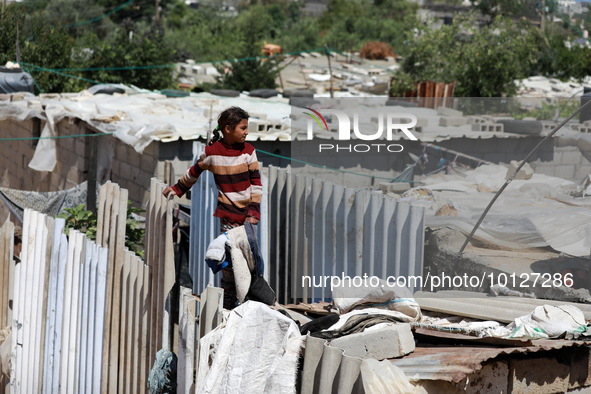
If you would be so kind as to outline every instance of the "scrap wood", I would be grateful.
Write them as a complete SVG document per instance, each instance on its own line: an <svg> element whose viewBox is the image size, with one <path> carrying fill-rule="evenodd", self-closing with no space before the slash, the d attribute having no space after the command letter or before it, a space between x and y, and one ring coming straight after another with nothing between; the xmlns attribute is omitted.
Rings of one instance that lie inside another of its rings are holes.
<svg viewBox="0 0 591 394"><path fill-rule="evenodd" d="M413 326L412 329L414 337L418 340L419 344L424 343L437 344L460 345L464 344L506 347L521 347L534 346L531 340L517 339L510 339L491 337L481 337L483 338L457 333L445 332Z"/></svg>
<svg viewBox="0 0 591 394"><path fill-rule="evenodd" d="M299 302L297 305L293 304L288 304L284 305L285 308L296 311L318 315L326 315L333 314L332 309L332 304L323 301L319 301L319 302L311 304Z"/></svg>

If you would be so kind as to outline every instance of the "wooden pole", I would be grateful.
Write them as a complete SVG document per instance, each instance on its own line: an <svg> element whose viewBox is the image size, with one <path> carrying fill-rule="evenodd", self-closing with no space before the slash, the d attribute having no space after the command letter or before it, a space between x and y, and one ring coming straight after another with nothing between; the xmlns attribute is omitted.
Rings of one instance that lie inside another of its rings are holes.
<svg viewBox="0 0 591 394"><path fill-rule="evenodd" d="M156 22L159 22L160 17L159 10L159 0L157 0L155 1L156 13Z"/></svg>
<svg viewBox="0 0 591 394"><path fill-rule="evenodd" d="M332 73L331 62L329 53L328 48L326 43L325 46L325 51L328 61L329 70L330 76L330 97L333 98L334 98L333 82L333 77Z"/></svg>

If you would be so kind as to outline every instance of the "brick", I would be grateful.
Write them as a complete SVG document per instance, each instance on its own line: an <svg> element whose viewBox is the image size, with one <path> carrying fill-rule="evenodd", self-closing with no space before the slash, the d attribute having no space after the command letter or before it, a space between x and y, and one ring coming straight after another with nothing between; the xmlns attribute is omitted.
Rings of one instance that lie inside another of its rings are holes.
<svg viewBox="0 0 591 394"><path fill-rule="evenodd" d="M360 333L350 335L332 340L329 345L343 349L346 356L357 357L364 359L371 358L379 360L390 358L401 357L414 351L415 347L414 338L411 331L410 325L406 323L395 324L382 329L367 331Z"/></svg>
<svg viewBox="0 0 591 394"><path fill-rule="evenodd" d="M463 117L441 117L439 120L439 125L442 126L448 127L453 126L455 127L465 125L467 124L467 118Z"/></svg>
<svg viewBox="0 0 591 394"><path fill-rule="evenodd" d="M140 183L141 171L139 167L135 166L132 165L132 173L131 171L132 176L132 180L136 183Z"/></svg>
<svg viewBox="0 0 591 394"><path fill-rule="evenodd" d="M561 152L562 154L561 161L560 159L560 164L568 165L570 164L575 165L580 163L583 161L583 157L579 150L578 149L574 152Z"/></svg>
<svg viewBox="0 0 591 394"><path fill-rule="evenodd" d="M440 107L438 108L437 109L437 114L442 116L459 117L463 116L463 113L460 111L454 110L450 108L444 107Z"/></svg>

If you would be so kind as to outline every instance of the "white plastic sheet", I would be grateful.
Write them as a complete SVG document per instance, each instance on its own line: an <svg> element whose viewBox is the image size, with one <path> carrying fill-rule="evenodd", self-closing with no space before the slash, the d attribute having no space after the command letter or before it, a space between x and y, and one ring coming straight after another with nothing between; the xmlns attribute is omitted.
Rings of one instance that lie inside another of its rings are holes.
<svg viewBox="0 0 591 394"><path fill-rule="evenodd" d="M249 301L232 310L225 326L219 326L200 340L199 368L196 386L198 393L218 394L227 393L267 393L271 394L294 393L298 360L304 337L300 335L299 330L294 321L258 302Z"/></svg>
<svg viewBox="0 0 591 394"><path fill-rule="evenodd" d="M558 251L577 256L588 256L591 249L591 203L581 199L575 199L568 194L576 188L574 182L535 173L530 180L513 180L496 202L475 234L474 238L483 242L507 248L518 249L549 246ZM427 226L432 228L449 227L454 228L468 235L497 190L504 184L507 167L499 165L486 165L460 175L437 175L426 178L424 182L436 197L437 203L426 204L425 221ZM458 209L458 216L435 216L436 211L451 200Z"/></svg>

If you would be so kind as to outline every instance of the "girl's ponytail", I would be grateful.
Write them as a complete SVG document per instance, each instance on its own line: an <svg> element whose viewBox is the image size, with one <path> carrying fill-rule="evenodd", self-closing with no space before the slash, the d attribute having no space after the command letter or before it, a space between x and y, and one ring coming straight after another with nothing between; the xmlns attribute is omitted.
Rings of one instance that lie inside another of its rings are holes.
<svg viewBox="0 0 591 394"><path fill-rule="evenodd" d="M212 145L220 139L219 128L219 124L213 131L213 136L209 143L210 147Z"/></svg>

